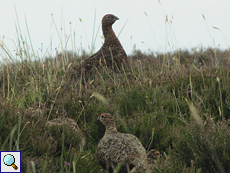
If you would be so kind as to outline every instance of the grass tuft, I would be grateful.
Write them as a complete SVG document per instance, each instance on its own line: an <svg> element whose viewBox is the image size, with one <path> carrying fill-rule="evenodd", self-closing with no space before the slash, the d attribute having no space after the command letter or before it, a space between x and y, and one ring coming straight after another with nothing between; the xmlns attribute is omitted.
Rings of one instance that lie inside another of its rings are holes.
<svg viewBox="0 0 230 173"><path fill-rule="evenodd" d="M2 56L6 63L0 65L0 149L4 151L13 150L22 150L22 172L104 172L95 159L95 152L99 140L104 136L105 128L101 123L97 121L97 117L102 113L108 112L115 115L118 131L133 134L139 138L146 150L155 149L159 150L163 155L158 164L157 172L227 172L230 168L230 120L230 88L229 81L230 71L229 50L210 49L197 51L178 51L162 54L146 53L136 50L129 56L130 68L123 67L118 74L115 69L104 68L96 70L89 81L83 86L80 77L76 75L76 68L81 60L90 56L83 52L82 56L65 51L67 42L61 43L62 53L57 53L55 57L51 57L46 54L40 57L34 53L30 35L29 37L29 46L22 36L18 20L18 26L17 55L13 56L1 43L0 48L6 53ZM79 126L81 134L72 130L70 125L66 124L49 128L46 125L49 121L60 117L70 118ZM95 33L91 45L93 50L97 33ZM58 34L61 42L63 32ZM58 30L53 20L54 27ZM28 36L29 31L27 24Z"/></svg>

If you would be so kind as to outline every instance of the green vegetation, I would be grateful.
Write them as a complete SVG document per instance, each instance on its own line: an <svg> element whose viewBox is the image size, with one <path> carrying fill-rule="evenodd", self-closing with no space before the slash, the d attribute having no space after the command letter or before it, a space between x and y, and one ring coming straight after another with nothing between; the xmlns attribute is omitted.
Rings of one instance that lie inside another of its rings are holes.
<svg viewBox="0 0 230 173"><path fill-rule="evenodd" d="M155 148L160 151L163 155L159 162L157 172L228 172L230 168L230 84L230 59L229 50L223 51L211 49L197 52L178 51L171 54L160 54L156 56L136 51L129 58L131 68L124 68L119 74L112 71L98 71L88 84L82 85L74 70L79 63L80 58L75 55L65 52L53 59L49 58L42 60L24 49L20 55L20 61L13 60L10 55L4 59L12 59L0 66L0 132L0 150L22 150L22 172L103 172L95 159L95 149L105 130L103 125L97 121L97 117L104 112L109 112L117 117L117 127L120 132L132 133L139 138L147 150ZM66 112L65 116L75 120L85 136L85 148L80 147L81 139L78 134L65 127L53 128L47 128L44 123L57 117L60 112ZM31 57L35 57L36 61L32 61Z"/></svg>

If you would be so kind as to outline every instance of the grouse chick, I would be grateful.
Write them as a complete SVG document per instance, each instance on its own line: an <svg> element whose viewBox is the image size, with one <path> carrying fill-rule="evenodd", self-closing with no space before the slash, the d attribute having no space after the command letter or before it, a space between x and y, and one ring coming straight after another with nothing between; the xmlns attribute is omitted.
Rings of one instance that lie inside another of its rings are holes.
<svg viewBox="0 0 230 173"><path fill-rule="evenodd" d="M157 167L157 161L160 157L161 156L160 152L155 149L150 150L147 154L147 165L146 163L145 167L141 166L137 166L133 168L130 172L131 173L147 173L145 172L149 173L153 172L153 167Z"/></svg>
<svg viewBox="0 0 230 173"><path fill-rule="evenodd" d="M96 153L96 157L99 163L104 169L110 173L114 171L117 166L119 167L118 172L121 173L126 173L136 166L146 165L147 160L147 156L146 151L137 137L131 134L122 133L118 132L115 125L115 121L113 116L108 113L104 113L97 119L101 122L106 126L106 130L104 135L102 139L100 140Z"/></svg>
<svg viewBox="0 0 230 173"><path fill-rule="evenodd" d="M151 149L147 154L147 163L153 165L154 167L158 166L156 164L158 159L159 159L161 155L160 152L155 149Z"/></svg>
<svg viewBox="0 0 230 173"><path fill-rule="evenodd" d="M123 66L121 64L128 65L127 55L120 42L116 36L112 28L112 26L116 20L119 20L119 18L112 14L106 14L102 19L102 29L104 37L104 43L100 50L96 52L96 53L85 60L81 63L80 73L84 76L87 75L91 74L92 70L96 68L98 69L102 66L106 69L111 68L115 69L113 70L119 69Z"/></svg>

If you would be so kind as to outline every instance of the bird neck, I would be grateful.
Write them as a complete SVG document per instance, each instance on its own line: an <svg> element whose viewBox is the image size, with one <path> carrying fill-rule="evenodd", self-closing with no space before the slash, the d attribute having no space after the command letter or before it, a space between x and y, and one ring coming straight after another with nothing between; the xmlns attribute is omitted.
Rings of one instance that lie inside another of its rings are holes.
<svg viewBox="0 0 230 173"><path fill-rule="evenodd" d="M112 28L112 26L102 26L103 33L105 40L104 44L105 43L110 42L113 40L117 40L117 38Z"/></svg>
<svg viewBox="0 0 230 173"><path fill-rule="evenodd" d="M106 132L104 133L109 134L117 133L117 130L114 122L106 126Z"/></svg>

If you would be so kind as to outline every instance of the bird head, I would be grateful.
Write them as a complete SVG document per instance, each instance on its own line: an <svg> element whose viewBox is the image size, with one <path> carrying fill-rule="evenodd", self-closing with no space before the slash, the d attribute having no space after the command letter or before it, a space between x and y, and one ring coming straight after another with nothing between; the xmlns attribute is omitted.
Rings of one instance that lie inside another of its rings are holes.
<svg viewBox="0 0 230 173"><path fill-rule="evenodd" d="M116 16L112 14L108 14L106 15L102 18L102 26L112 26L115 21L120 19Z"/></svg>
<svg viewBox="0 0 230 173"><path fill-rule="evenodd" d="M99 121L100 119L100 122L104 124L106 126L107 126L114 123L114 119L112 115L108 113L102 113L98 118Z"/></svg>
<svg viewBox="0 0 230 173"><path fill-rule="evenodd" d="M147 158L153 162L155 162L159 159L161 155L160 152L155 149L150 150L147 154Z"/></svg>

